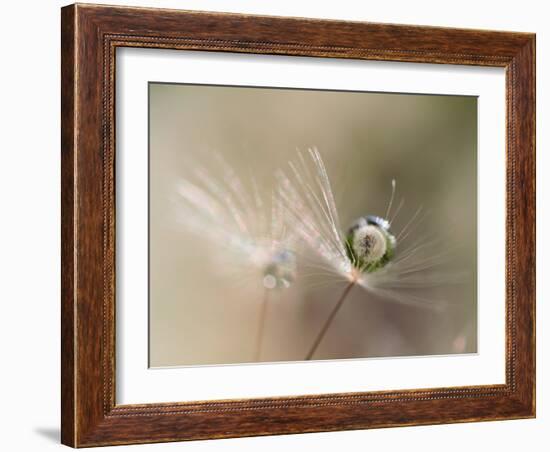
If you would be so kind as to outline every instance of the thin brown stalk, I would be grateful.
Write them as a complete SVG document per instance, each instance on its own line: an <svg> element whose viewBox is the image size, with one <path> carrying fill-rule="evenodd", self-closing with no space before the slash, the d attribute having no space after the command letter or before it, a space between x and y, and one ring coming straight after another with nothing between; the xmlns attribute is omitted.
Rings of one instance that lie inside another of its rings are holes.
<svg viewBox="0 0 550 452"><path fill-rule="evenodd" d="M260 361L263 340L265 327L265 322L267 315L267 307L269 300L269 289L264 289L263 299L261 304L257 334L256 343L255 359L253 360L256 362Z"/></svg>
<svg viewBox="0 0 550 452"><path fill-rule="evenodd" d="M348 284L348 285L343 292L335 306L332 310L329 316L318 335L305 359L310 361L313 356L324 337L324 336L332 323L336 315L343 304L348 295L355 284L355 279Z"/></svg>

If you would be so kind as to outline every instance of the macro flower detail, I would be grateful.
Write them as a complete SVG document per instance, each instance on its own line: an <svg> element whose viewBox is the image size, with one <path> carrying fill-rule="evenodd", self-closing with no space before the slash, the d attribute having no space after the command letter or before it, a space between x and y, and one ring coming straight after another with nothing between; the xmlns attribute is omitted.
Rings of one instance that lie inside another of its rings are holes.
<svg viewBox="0 0 550 452"><path fill-rule="evenodd" d="M267 201L262 196L254 178L244 179L239 177L220 155L214 154L209 162L214 171L208 171L196 164L192 178L179 180L176 192L175 206L179 222L193 232L198 239L208 242L212 251L209 255L219 274L237 282L253 282L254 286L263 291L260 305L254 358L256 362L260 358L270 295L275 290L289 288L296 278L297 265L294 250L295 237L287 228L287 223L283 217L284 212L277 196L273 196Z"/></svg>
<svg viewBox="0 0 550 452"><path fill-rule="evenodd" d="M288 288L295 279L296 269L296 258L292 248L294 244L294 237L287 228L284 220L282 207L275 196L271 196L271 215L266 215L266 200L262 198L254 178L244 182L219 154L214 154L210 162L218 171L207 171L197 165L193 177L179 180L175 205L179 222L196 234L198 238L208 241L213 250L213 258L219 263L218 267L231 273L232 269L240 271L242 278L248 270L258 277L265 289Z"/></svg>
<svg viewBox="0 0 550 452"><path fill-rule="evenodd" d="M414 241L409 246L401 246L411 233L412 227L418 219L420 208L398 234L393 233L392 223L403 204L402 200L390 220L396 184L392 180L392 192L384 217L370 214L359 217L344 233L341 227L335 199L327 172L319 151L314 148L308 150L306 154L299 152L296 161L289 162L290 172L281 171L277 173L279 184L278 194L286 212L285 217L289 226L331 271L339 275L347 284L345 288L307 354L305 359L311 359L339 310L353 288L358 286L379 298L408 305L426 307L437 307L438 300L431 299L416 295L414 290L434 283L433 275L427 275L426 271L435 268L441 261L441 256L422 256L429 248L429 243Z"/></svg>

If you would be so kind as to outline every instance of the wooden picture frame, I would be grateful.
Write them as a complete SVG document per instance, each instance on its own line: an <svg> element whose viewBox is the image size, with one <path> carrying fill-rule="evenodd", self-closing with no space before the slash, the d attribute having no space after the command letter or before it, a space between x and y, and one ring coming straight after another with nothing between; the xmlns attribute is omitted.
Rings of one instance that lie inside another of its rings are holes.
<svg viewBox="0 0 550 452"><path fill-rule="evenodd" d="M62 8L62 346L61 350L62 420L62 443L77 447L359 429L396 426L527 418L535 417L535 34L275 17L75 4ZM499 385L406 390L200 402L180 402L140 405L116 405L115 400L115 125L114 121L115 51L118 47L138 47L393 61L504 67L506 74L506 384Z"/></svg>

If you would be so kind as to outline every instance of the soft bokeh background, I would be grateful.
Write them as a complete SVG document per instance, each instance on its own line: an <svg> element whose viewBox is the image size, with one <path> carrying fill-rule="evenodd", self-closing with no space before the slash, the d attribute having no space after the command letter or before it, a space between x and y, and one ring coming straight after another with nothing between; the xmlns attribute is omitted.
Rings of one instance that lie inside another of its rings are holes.
<svg viewBox="0 0 550 452"><path fill-rule="evenodd" d="M316 146L324 157L344 228L362 214L384 215L390 195L392 177L397 180L396 205L402 197L406 201L392 227L397 232L407 224L421 205L427 216L416 226L410 238L436 242L423 252L446 257L438 270L443 275L437 285L428 284L421 296L441 304L441 309L414 307L370 295L360 289L354 289L340 310L315 355L315 359L424 355L475 352L477 336L476 263L476 214L477 102L475 97L395 94L184 85L153 83L150 88L150 366L164 366L237 363L253 362L263 289L247 275L227 277L227 260L216 255L216 249L176 220L181 213L173 200L179 180L192 178L192 168L198 161L216 177L217 166L208 167L214 153L221 153L244 181L253 173L266 195L274 188L273 172L296 157L296 150ZM346 284L321 275L304 277L307 272L301 267L295 285L270 296L261 361L290 361L302 360Z"/></svg>

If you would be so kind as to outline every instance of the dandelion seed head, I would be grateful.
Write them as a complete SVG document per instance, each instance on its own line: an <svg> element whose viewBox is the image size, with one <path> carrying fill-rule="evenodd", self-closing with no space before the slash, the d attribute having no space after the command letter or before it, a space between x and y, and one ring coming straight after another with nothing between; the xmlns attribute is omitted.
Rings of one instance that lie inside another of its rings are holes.
<svg viewBox="0 0 550 452"><path fill-rule="evenodd" d="M344 233L341 228L339 217L327 171L318 150L313 148L304 153L298 152L296 160L289 162L289 171L279 171L277 177L279 182L277 195L284 208L288 229L296 233L302 243L320 259L312 267L335 274L343 280L355 283L360 287L382 299L416 307L426 307L437 310L444 308L445 300L422 291L453 282L454 274L450 278L432 270L440 265L442 256L433 254L435 248L431 242L419 238L414 230L421 220L422 206L396 235L392 232L392 224L403 206L404 200L400 201L394 211L392 208L396 190L395 178L391 180L391 194L384 216L366 215L359 218Z"/></svg>
<svg viewBox="0 0 550 452"><path fill-rule="evenodd" d="M241 178L230 165L226 163L221 155L214 153L209 161L212 171L196 164L193 177L180 179L176 188L175 208L179 222L209 245L210 252L205 255L216 261L218 269L227 270L228 276L241 279L254 275L259 278L264 288L288 288L295 279L296 269L296 259L292 249L295 238L283 220L283 210L279 199L275 196L271 196L271 212L269 212L269 199L264 199L253 178Z"/></svg>

